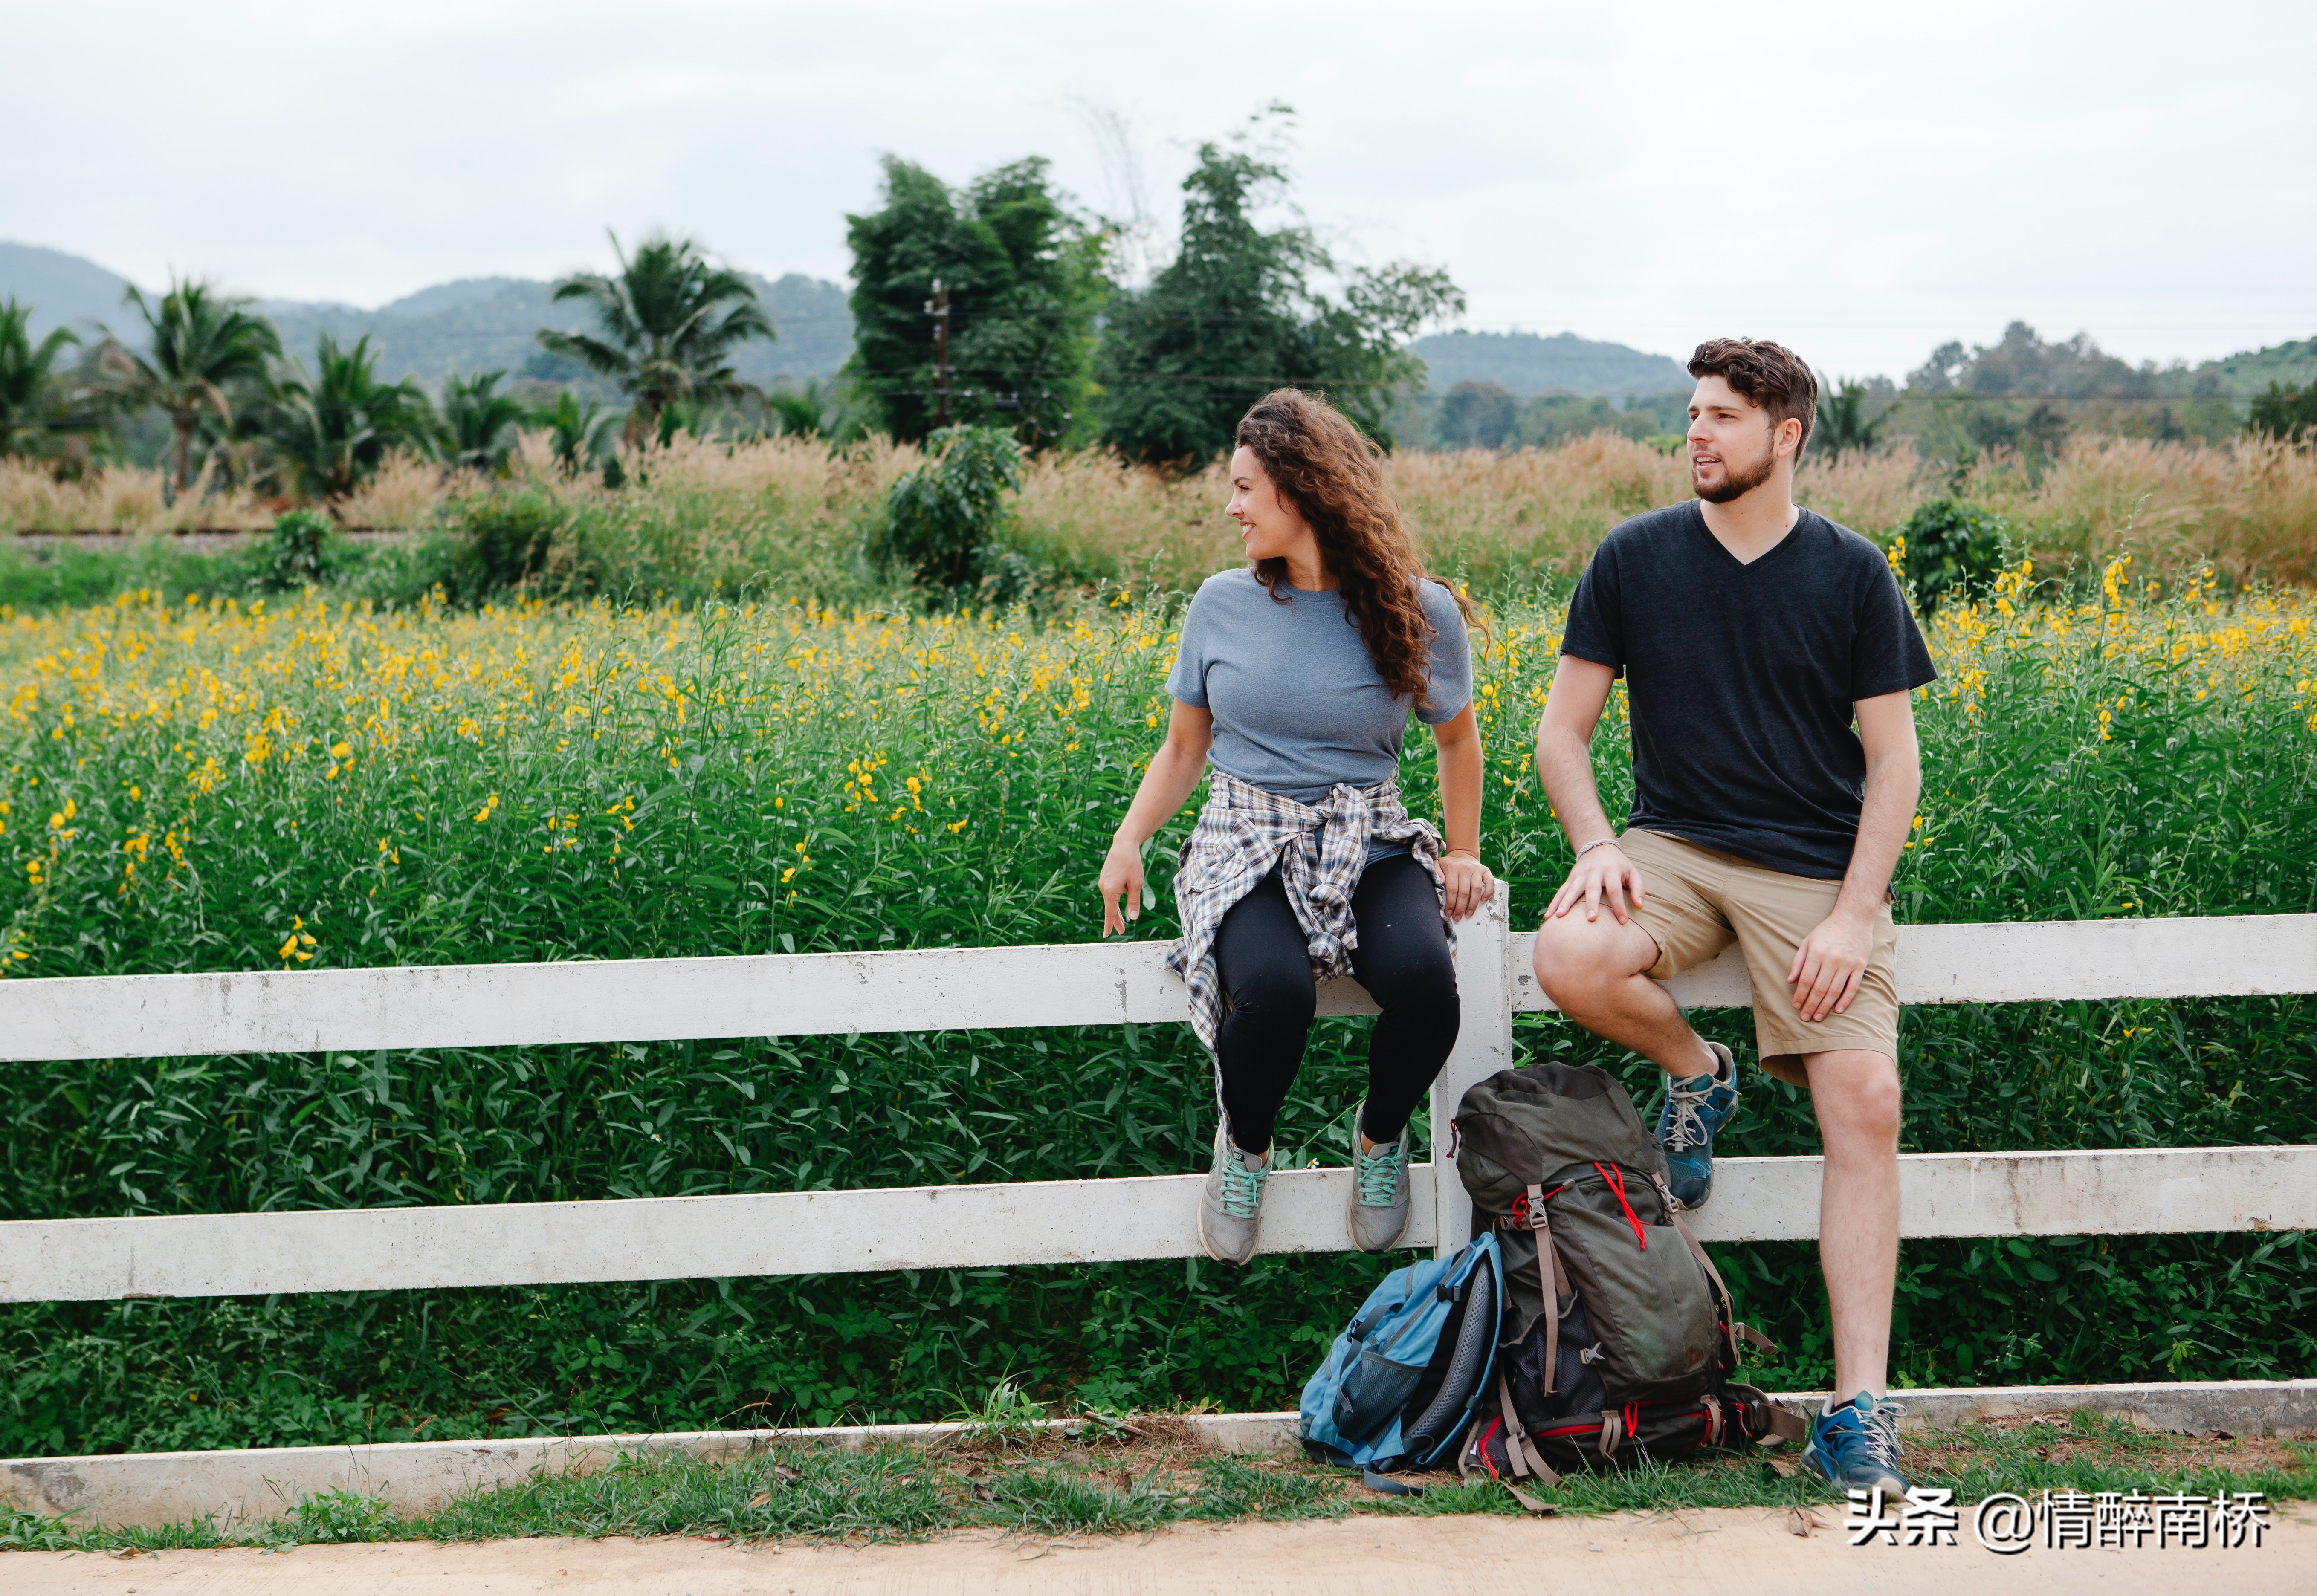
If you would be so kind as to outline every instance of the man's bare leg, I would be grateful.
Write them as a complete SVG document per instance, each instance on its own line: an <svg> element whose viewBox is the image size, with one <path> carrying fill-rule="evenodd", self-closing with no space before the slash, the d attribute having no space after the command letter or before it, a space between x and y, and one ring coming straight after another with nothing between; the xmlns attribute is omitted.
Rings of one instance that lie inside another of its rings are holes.
<svg viewBox="0 0 2317 1596"><path fill-rule="evenodd" d="M1605 907L1597 919L1586 920L1580 911L1545 920L1535 939L1532 960L1540 986L1564 1015L1590 1031L1642 1055L1678 1078L1714 1070L1718 1063L1663 987L1646 975L1660 957L1654 939L1636 923L1617 921Z"/></svg>
<svg viewBox="0 0 2317 1596"><path fill-rule="evenodd" d="M1897 1149L1901 1093L1895 1061L1887 1054L1865 1049L1838 1049L1803 1055L1825 1154L1820 1219L1821 1263L1831 1311L1836 1364L1834 1399L1845 1402L1865 1389L1879 1398L1886 1394L1889 1340L1899 1235Z"/></svg>

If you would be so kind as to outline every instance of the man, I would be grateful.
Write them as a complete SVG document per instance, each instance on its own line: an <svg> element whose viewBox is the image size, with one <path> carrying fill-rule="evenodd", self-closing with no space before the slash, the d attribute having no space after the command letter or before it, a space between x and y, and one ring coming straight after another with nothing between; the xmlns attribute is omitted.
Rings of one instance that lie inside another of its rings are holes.
<svg viewBox="0 0 2317 1596"><path fill-rule="evenodd" d="M1696 500L1624 522L1598 548L1573 596L1555 679L1537 731L1537 767L1578 857L1534 944L1539 985L1570 1020L1656 1062L1670 1077L1657 1129L1680 1202L1695 1209L1711 1196L1713 1138L1739 1106L1737 1064L1729 1048L1700 1039L1659 982L1713 958L1735 941L1747 961L1762 1067L1810 1091L1825 1150L1820 1246L1835 1332L1836 1389L1812 1426L1803 1461L1837 1487L1904 1492L1885 1380L1898 1230L1895 942L1887 886L1919 797L1919 761L1909 693L1935 677L1925 642L1883 554L1865 539L1794 504L1793 475L1814 417L1818 384L1804 362L1777 343L1726 338L1700 345L1687 370L1696 380L1686 440ZM1635 795L1623 839L1608 825L1595 786L1588 745L1616 677L1628 680Z"/></svg>

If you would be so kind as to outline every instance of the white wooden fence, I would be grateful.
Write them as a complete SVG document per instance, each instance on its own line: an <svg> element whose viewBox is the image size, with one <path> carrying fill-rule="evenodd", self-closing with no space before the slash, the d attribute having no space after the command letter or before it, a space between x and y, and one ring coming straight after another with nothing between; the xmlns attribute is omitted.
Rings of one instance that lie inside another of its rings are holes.
<svg viewBox="0 0 2317 1596"><path fill-rule="evenodd" d="M25 1301L452 1287L1071 1262L1194 1254L1198 1175L714 1197L0 1223L0 1301ZM1141 942L995 949L0 982L0 1063L94 1057L501 1046L1186 1021L1186 997L1156 943ZM1901 1159L1901 1233L1917 1236L2317 1229L2317 1146L1909 1155ZM2317 992L2317 915L1909 927L1901 930L1901 1000L1920 1004ZM1530 936L1508 932L1501 885L1495 903L1460 931L1457 963L1464 1020L1458 1044L1433 1092L1434 1160L1413 1167L1412 1246L1461 1242L1467 1215L1460 1182L1438 1176L1452 1109L1469 1084L1512 1063L1512 1015L1549 1008L1530 976ZM1695 1226L1704 1239L1805 1239L1817 1234L1819 1158L1722 1159L1714 1200ZM1280 1171L1266 1195L1264 1251L1342 1251L1347 1170ZM1749 1002L1746 971L1733 954L1671 985L1684 1004L1739 1007ZM1364 992L1348 980L1322 989L1322 1012L1373 1012Z"/></svg>

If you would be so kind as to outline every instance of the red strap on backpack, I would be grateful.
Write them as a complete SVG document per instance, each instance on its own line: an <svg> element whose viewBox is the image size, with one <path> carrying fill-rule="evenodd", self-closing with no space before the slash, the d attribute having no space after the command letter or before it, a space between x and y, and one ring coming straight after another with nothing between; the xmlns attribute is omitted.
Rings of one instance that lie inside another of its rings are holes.
<svg viewBox="0 0 2317 1596"><path fill-rule="evenodd" d="M1646 1251L1646 1236L1642 1223L1628 1199L1623 1172L1615 1166L1595 1162L1593 1166L1601 1175L1617 1198L1624 1213L1633 1230L1640 1250Z"/></svg>

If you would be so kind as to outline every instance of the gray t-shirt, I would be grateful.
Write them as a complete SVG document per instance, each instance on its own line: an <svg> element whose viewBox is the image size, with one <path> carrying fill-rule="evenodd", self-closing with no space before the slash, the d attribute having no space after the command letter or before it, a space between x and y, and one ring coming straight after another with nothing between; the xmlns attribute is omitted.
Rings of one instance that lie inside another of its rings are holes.
<svg viewBox="0 0 2317 1596"><path fill-rule="evenodd" d="M1212 762L1220 769L1267 790L1306 803L1320 803L1337 782L1367 788L1395 775L1411 704L1390 693L1337 591L1303 590L1279 584L1277 602L1246 567L1208 577L1194 597L1182 627L1179 657L1167 684L1173 698L1213 714ZM1462 711L1472 697L1469 636L1452 593L1436 581L1420 586L1424 611L1434 630L1426 701L1414 710L1427 726L1444 723Z"/></svg>

